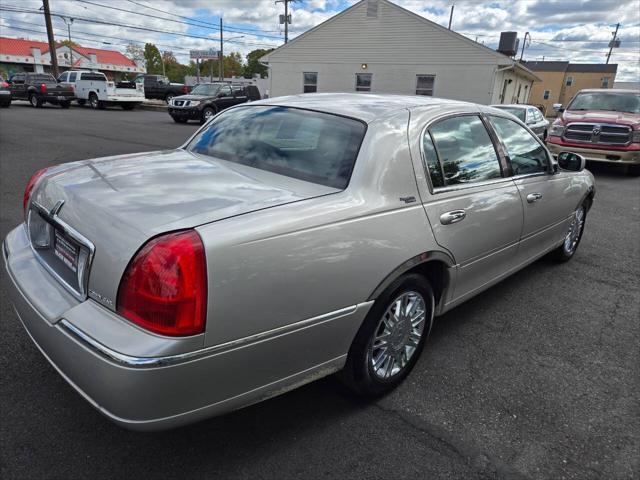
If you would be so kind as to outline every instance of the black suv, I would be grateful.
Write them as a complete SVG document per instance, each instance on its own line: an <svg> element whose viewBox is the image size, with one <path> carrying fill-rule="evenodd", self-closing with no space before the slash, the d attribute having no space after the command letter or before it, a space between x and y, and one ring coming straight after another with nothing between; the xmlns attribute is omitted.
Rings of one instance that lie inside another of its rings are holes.
<svg viewBox="0 0 640 480"><path fill-rule="evenodd" d="M189 120L198 120L202 124L221 110L232 106L238 104L261 99L260 93L258 89L255 85L236 85L221 83L203 83L195 86L192 90L190 94L174 97L169 104L168 112L176 123L185 123Z"/></svg>

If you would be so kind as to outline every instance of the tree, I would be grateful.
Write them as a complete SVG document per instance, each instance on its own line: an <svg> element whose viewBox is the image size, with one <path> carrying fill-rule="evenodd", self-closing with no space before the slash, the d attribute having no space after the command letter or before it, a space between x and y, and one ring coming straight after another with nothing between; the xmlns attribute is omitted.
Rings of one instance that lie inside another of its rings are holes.
<svg viewBox="0 0 640 480"><path fill-rule="evenodd" d="M252 78L255 74L259 74L262 79L268 74L268 68L260 63L259 60L260 58L273 50L274 49L257 49L248 53L246 57L247 63L243 70L243 76L246 78Z"/></svg>
<svg viewBox="0 0 640 480"><path fill-rule="evenodd" d="M163 70L162 58L159 50L154 44L150 43L146 43L144 49L144 53L143 53L146 66L147 73L154 74L162 74Z"/></svg>
<svg viewBox="0 0 640 480"><path fill-rule="evenodd" d="M169 80L173 82L184 82L184 78L187 73L188 67L179 63L172 51L164 51L162 54L162 59L164 63L165 73Z"/></svg>
<svg viewBox="0 0 640 480"><path fill-rule="evenodd" d="M131 59L137 63L144 62L145 60L145 52L143 48L133 43L129 43L126 48L125 52L127 57Z"/></svg>
<svg viewBox="0 0 640 480"><path fill-rule="evenodd" d="M62 46L75 47L79 46L79 44L75 42L68 39L66 39L59 42L58 41L58 46Z"/></svg>

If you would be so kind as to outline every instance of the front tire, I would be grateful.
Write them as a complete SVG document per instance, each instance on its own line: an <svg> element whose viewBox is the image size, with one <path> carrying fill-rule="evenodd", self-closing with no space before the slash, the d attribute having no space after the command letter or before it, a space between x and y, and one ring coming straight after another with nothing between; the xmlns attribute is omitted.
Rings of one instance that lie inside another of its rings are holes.
<svg viewBox="0 0 640 480"><path fill-rule="evenodd" d="M175 95L172 93L168 93L165 97L165 102L168 104L170 104L171 100L173 99Z"/></svg>
<svg viewBox="0 0 640 480"><path fill-rule="evenodd" d="M214 108L210 107L205 107L202 111L201 115L200 124L204 124L205 123L216 114L216 110Z"/></svg>
<svg viewBox="0 0 640 480"><path fill-rule="evenodd" d="M397 387L409 373L417 361L432 327L434 307L434 293L429 283L422 275L408 274L397 279L378 297L356 335L349 352L346 364L340 375L343 383L360 395L372 397L377 397Z"/></svg>
<svg viewBox="0 0 640 480"><path fill-rule="evenodd" d="M562 244L551 253L552 258L559 262L566 262L570 260L577 250L583 234L587 211L586 201L578 207L574 212L568 231Z"/></svg>

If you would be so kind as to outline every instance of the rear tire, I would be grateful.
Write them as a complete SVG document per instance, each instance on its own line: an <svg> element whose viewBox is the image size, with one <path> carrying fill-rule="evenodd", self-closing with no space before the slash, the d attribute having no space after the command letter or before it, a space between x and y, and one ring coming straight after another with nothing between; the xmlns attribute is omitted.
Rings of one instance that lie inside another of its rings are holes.
<svg viewBox="0 0 640 480"><path fill-rule="evenodd" d="M41 108L43 104L43 102L41 98L36 94L32 92L29 96L29 101L32 107L37 108Z"/></svg>
<svg viewBox="0 0 640 480"><path fill-rule="evenodd" d="M357 394L370 397L376 397L386 393L397 387L409 373L417 361L432 327L434 307L434 298L433 291L429 283L422 275L408 274L397 279L378 297L361 326L350 348L346 364L343 370L339 375L342 382Z"/></svg>
<svg viewBox="0 0 640 480"><path fill-rule="evenodd" d="M9 102L1 104L0 106L3 108L9 108L11 104L10 100Z"/></svg>
<svg viewBox="0 0 640 480"><path fill-rule="evenodd" d="M587 212L587 203L583 202L574 212L568 231L562 244L550 253L551 258L561 263L569 261L574 255L580 243L584 230Z"/></svg>
<svg viewBox="0 0 640 480"><path fill-rule="evenodd" d="M59 105L61 108L66 109L70 108L70 106L71 102L69 101L62 101L64 102L60 102Z"/></svg>
<svg viewBox="0 0 640 480"><path fill-rule="evenodd" d="M91 93L89 96L89 104L91 108L96 109L100 108L99 106L101 102L98 100L98 96L94 93Z"/></svg>

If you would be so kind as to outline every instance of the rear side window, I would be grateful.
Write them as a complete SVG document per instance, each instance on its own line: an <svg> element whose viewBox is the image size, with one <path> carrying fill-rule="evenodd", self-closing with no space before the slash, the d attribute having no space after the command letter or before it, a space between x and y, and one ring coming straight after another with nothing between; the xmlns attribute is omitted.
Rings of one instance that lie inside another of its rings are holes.
<svg viewBox="0 0 640 480"><path fill-rule="evenodd" d="M82 73L81 76L81 80L103 81L106 81L106 77L103 75L99 73Z"/></svg>
<svg viewBox="0 0 640 480"><path fill-rule="evenodd" d="M518 175L535 173L546 172L548 167L548 161L547 154L543 146L524 128L512 120L501 117L491 116L490 120L495 129L497 134L506 147L512 169L514 175Z"/></svg>
<svg viewBox="0 0 640 480"><path fill-rule="evenodd" d="M285 107L254 106L231 109L218 116L193 139L186 149L192 152L210 156L295 178L340 189L346 189L366 128L360 121L329 114Z"/></svg>
<svg viewBox="0 0 640 480"><path fill-rule="evenodd" d="M435 124L429 129L438 157L442 172L442 180L430 173L434 186L440 183L444 186L477 182L502 177L499 159L492 141L481 119L474 115L466 115L443 120Z"/></svg>

